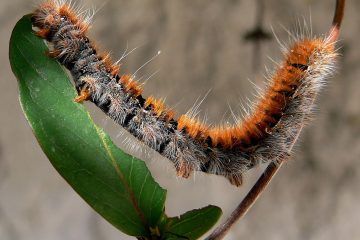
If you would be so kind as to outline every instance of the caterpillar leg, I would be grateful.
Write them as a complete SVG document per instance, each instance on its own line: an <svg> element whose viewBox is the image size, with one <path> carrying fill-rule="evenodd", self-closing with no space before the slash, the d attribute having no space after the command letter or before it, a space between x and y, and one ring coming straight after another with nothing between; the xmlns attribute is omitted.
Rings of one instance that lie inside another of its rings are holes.
<svg viewBox="0 0 360 240"><path fill-rule="evenodd" d="M73 100L76 102L81 103L90 99L91 99L92 94L96 93L96 79L90 76L86 76L83 76L79 79L82 84L82 86L77 97Z"/></svg>
<svg viewBox="0 0 360 240"><path fill-rule="evenodd" d="M54 50L52 51L48 51L47 54L49 57L54 58L58 58L61 53L61 51L59 50Z"/></svg>
<svg viewBox="0 0 360 240"><path fill-rule="evenodd" d="M83 88L80 92L78 96L73 100L78 103L82 103L84 101L88 100L90 98L91 94L90 90L87 88Z"/></svg>
<svg viewBox="0 0 360 240"><path fill-rule="evenodd" d="M35 32L35 35L44 39L48 39L46 38L48 37L50 33L50 29L40 29L40 30Z"/></svg>
<svg viewBox="0 0 360 240"><path fill-rule="evenodd" d="M178 164L175 165L176 170L177 172L177 176L185 178L188 178L193 170L194 170L190 163L185 162L187 161L180 160Z"/></svg>
<svg viewBox="0 0 360 240"><path fill-rule="evenodd" d="M227 178L231 184L237 186L237 187L241 185L242 185L243 181L242 176L242 174L235 174L227 176Z"/></svg>

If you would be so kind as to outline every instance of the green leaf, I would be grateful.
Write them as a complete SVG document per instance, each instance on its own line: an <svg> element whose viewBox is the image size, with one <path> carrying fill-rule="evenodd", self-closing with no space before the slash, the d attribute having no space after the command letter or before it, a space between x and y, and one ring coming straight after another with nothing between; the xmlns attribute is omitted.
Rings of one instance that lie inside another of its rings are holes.
<svg viewBox="0 0 360 240"><path fill-rule="evenodd" d="M66 180L95 210L116 227L125 233L134 236L150 236L150 228L155 228L163 213L166 193L154 180L143 161L136 159L117 148L103 131L94 124L88 113L81 104L77 104L73 100L77 94L66 73L58 63L45 54L48 49L45 43L33 33L29 16L24 16L16 25L11 36L10 47L10 60L13 71L17 77L20 89L20 101L27 119L30 124L39 143L53 165Z"/></svg>
<svg viewBox="0 0 360 240"><path fill-rule="evenodd" d="M203 208L190 211L180 216L181 217L169 218L167 225L165 228L164 233L165 239L186 239L190 240L197 239L209 230L220 217L222 213L220 208L213 206L208 206Z"/></svg>
<svg viewBox="0 0 360 240"><path fill-rule="evenodd" d="M9 54L12 69L18 80L20 92L20 102L26 117L41 147L55 168L83 199L109 222L128 235L140 237L144 239L173 239L177 235L185 236L190 239L195 239L212 227L219 218L221 211L218 207L210 206L202 209L189 212L179 218L168 218L164 212L164 206L166 195L166 190L162 189L154 180L143 161L137 159L125 153L115 146L106 133L95 125L84 106L73 101L77 94L66 72L56 60L47 57L48 48L44 41L35 35L32 29L30 15L25 15L16 25L11 35Z"/></svg>

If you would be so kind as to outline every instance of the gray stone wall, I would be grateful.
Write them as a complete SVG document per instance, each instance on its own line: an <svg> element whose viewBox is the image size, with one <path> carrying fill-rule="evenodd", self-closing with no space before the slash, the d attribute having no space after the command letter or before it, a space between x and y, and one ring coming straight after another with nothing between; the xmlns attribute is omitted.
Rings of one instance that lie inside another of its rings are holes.
<svg viewBox="0 0 360 240"><path fill-rule="evenodd" d="M273 38L258 44L244 40L244 36L253 29L257 21L256 12L258 1L232 0L215 1L197 0L121 0L95 1L83 0L85 6L98 8L91 33L101 47L110 51L116 60L126 49L139 48L124 60L124 72L133 72L160 50L162 54L140 71L138 77L146 78L159 70L145 85L145 96L152 94L158 97L166 97L167 103L181 113L190 108L197 98L201 98L211 89L202 106L201 116L207 117L209 124L230 119L229 105L234 111L240 109L240 103L253 98L254 89L250 81L263 86L265 65L271 69L274 65L267 55L276 60L281 60L279 45ZM360 0L348 1L340 42L342 56L339 62L338 71L318 100L319 109L315 121L303 133L292 160L285 164L270 186L244 219L239 222L225 239L287 239L317 239L360 239L359 217L360 179L360 53L358 48L360 35ZM34 2L26 0L1 0L0 5L0 62L0 239L15 240L129 239L99 217L66 183L53 168L39 147L22 113L19 103L16 79L11 72L8 60L8 43L13 26L20 17L32 10ZM187 210L213 204L220 206L224 210L223 219L227 216L249 189L264 167L258 167L247 174L244 186L235 189L224 178L197 173L188 180L178 179L172 166L167 160L154 153L143 157L139 151L134 154L145 159L157 180L168 190L167 211L170 215L177 215ZM261 26L271 34L271 25L281 41L288 41L288 34L281 26L294 31L298 19L305 19L311 26L314 34L320 35L326 33L332 18L334 1L298 0L266 0ZM120 129L95 108L88 103L90 111L98 123L104 127L122 147L129 149L119 136Z"/></svg>

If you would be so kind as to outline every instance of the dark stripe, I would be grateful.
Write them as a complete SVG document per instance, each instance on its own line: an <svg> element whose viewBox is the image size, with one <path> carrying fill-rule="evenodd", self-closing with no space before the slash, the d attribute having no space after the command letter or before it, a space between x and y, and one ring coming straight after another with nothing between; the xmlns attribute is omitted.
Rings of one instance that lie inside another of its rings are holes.
<svg viewBox="0 0 360 240"><path fill-rule="evenodd" d="M212 147L213 146L213 142L210 136L208 136L205 141L205 142L207 145Z"/></svg>
<svg viewBox="0 0 360 240"><path fill-rule="evenodd" d="M299 69L303 71L306 71L308 68L308 66L303 64L297 63L291 64L292 67Z"/></svg>
<svg viewBox="0 0 360 240"><path fill-rule="evenodd" d="M124 121L123 125L124 129L135 116L135 114L128 113L130 114L127 114Z"/></svg>
<svg viewBox="0 0 360 240"><path fill-rule="evenodd" d="M206 163L201 165L201 168L200 168L202 172L208 172L209 170L209 166L210 168L211 161L207 161Z"/></svg>
<svg viewBox="0 0 360 240"><path fill-rule="evenodd" d="M144 108L145 101L147 101L141 96L143 95L140 95L136 97L138 101L141 108Z"/></svg>
<svg viewBox="0 0 360 240"><path fill-rule="evenodd" d="M170 139L169 139L165 141L160 144L158 152L161 154L162 154L168 145L171 141Z"/></svg>

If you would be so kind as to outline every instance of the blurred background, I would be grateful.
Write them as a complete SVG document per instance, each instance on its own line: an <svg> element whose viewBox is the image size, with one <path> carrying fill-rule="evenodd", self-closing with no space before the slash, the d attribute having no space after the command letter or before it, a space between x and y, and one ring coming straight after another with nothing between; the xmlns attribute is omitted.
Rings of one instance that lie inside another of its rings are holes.
<svg viewBox="0 0 360 240"><path fill-rule="evenodd" d="M332 19L335 1L301 0L225 0L219 1L191 0L108 0L104 3L100 0L82 0L82 6L98 8L90 34L102 48L110 51L114 59L120 58L125 51L137 48L123 62L124 73L132 73L161 50L160 55L138 72L137 77L146 82L145 96L165 97L168 104L181 113L186 112L198 98L202 98L211 90L202 104L201 116L206 117L209 123L231 121L230 108L239 113L240 104L252 99L255 92L252 82L263 86L265 66L272 70L275 64L267 56L277 61L281 60L280 48L274 37L271 27L281 41L288 42L289 36L285 29L295 31L299 22L305 20L317 36L327 32ZM342 56L339 61L338 70L318 100L319 109L315 120L303 133L294 153L294 157L286 163L260 198L244 218L231 231L225 239L285 239L289 240L312 239L360 239L360 186L360 51L359 47L360 27L360 1L348 1L340 42ZM23 0L2 0L0 4L0 62L0 235L0 240L38 239L65 240L85 239L89 240L134 239L124 235L105 221L86 204L56 172L41 150L20 108L17 84L8 62L8 43L11 31L18 19L31 11L35 5L33 1ZM168 190L166 209L169 216L176 216L188 210L214 204L223 208L222 222L245 195L265 167L261 165L246 174L244 186L238 188L234 187L221 177L206 175L199 173L187 180L176 178L173 166L165 159L155 153L145 156L139 151L131 153L144 159L158 182ZM123 137L119 137L120 128L90 104L86 104L96 121L110 133L118 144L128 152L130 151Z"/></svg>

